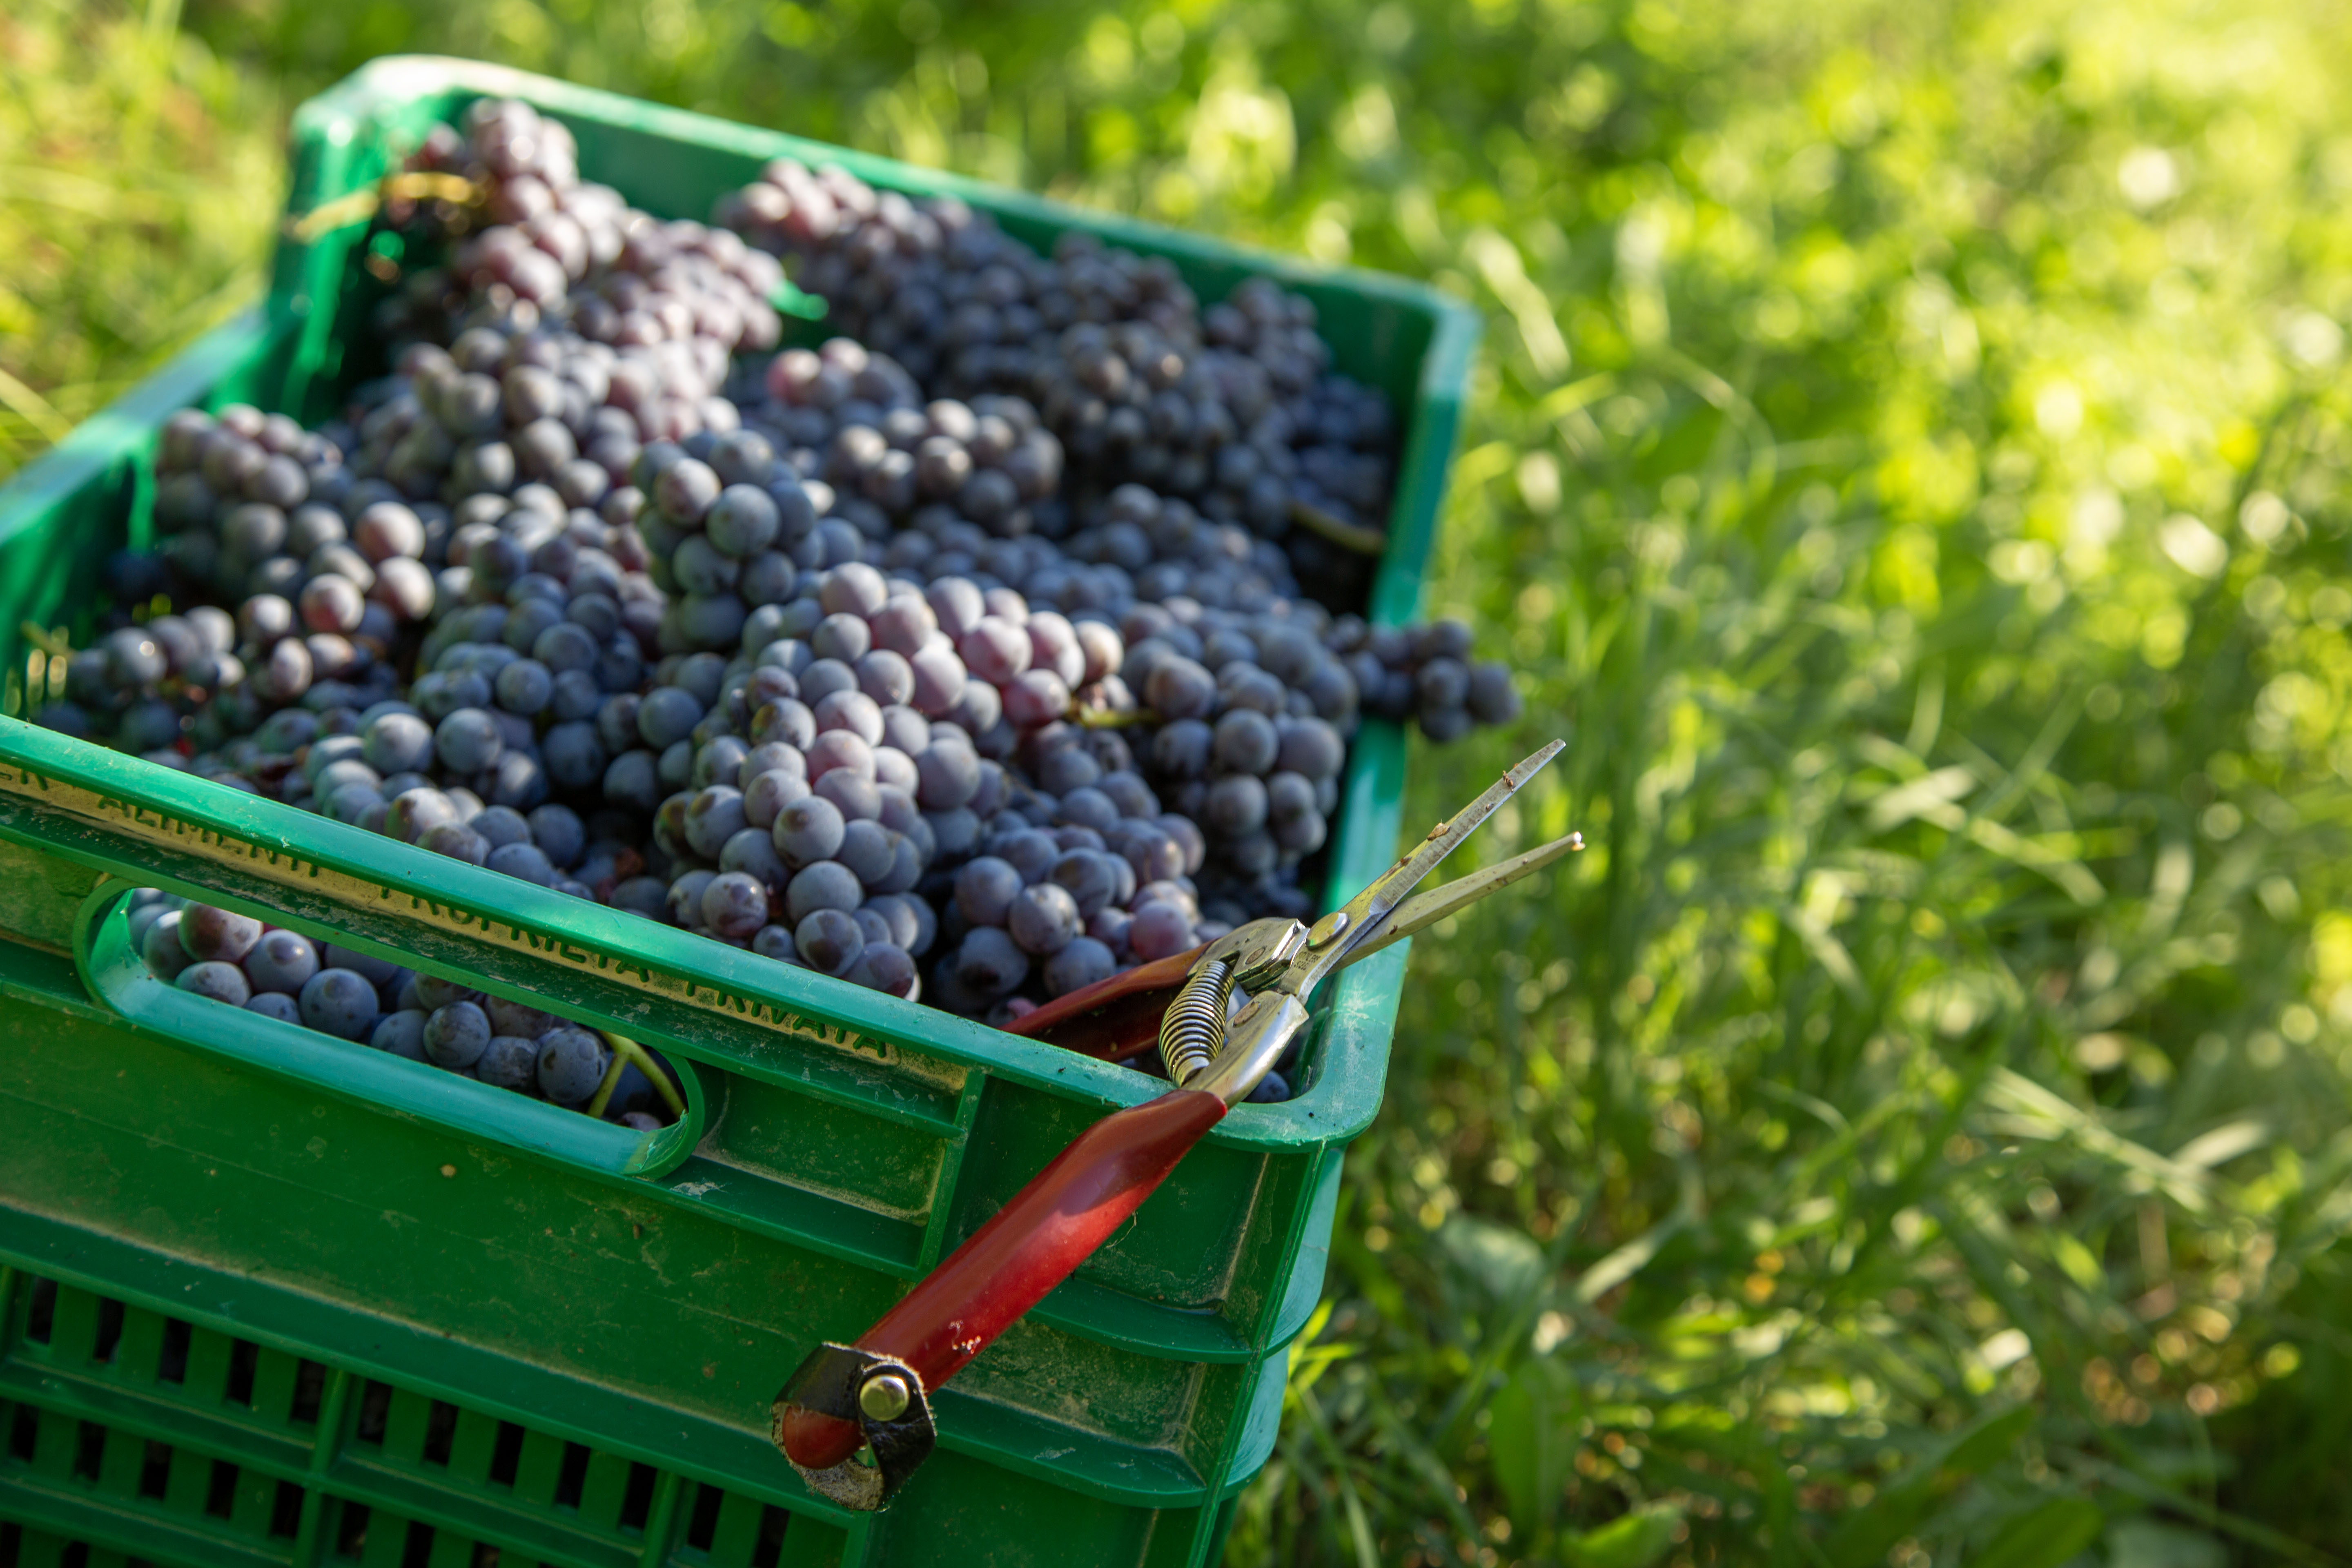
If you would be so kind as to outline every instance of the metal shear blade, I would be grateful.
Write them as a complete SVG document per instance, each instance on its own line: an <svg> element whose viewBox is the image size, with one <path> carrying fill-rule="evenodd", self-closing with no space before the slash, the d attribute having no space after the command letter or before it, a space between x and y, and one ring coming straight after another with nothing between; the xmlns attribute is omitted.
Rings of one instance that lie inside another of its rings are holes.
<svg viewBox="0 0 2352 1568"><path fill-rule="evenodd" d="M1307 1022L1307 1000L1320 983L1383 937L1414 886L1561 751L1564 743L1556 740L1521 762L1462 810L1433 828L1426 838L1348 902L1316 923L1280 971L1255 989L1248 1004L1225 1025L1221 1047L1202 1066L1179 1079L1183 1087L1215 1094L1231 1105L1245 1096L1265 1078ZM1181 1009L1202 975L1197 968L1174 1005ZM1504 884L1494 880L1460 899L1462 903Z"/></svg>
<svg viewBox="0 0 2352 1568"><path fill-rule="evenodd" d="M1307 946L1277 986L1304 999L1324 979L1346 964L1360 947L1380 934L1385 921L1419 882L1563 749L1564 742L1556 740L1521 762L1462 810L1434 826L1425 839L1338 910L1325 916L1310 931Z"/></svg>

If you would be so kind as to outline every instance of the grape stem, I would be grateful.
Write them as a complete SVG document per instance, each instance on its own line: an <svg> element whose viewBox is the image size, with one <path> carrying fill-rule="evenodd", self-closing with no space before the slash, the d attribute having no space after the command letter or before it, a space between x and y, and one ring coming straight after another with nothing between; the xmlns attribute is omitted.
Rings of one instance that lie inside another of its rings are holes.
<svg viewBox="0 0 2352 1568"><path fill-rule="evenodd" d="M1329 542L1360 553L1377 557L1386 550L1387 537L1383 531L1349 522L1326 510L1304 501L1293 500L1290 510L1292 521Z"/></svg>
<svg viewBox="0 0 2352 1568"><path fill-rule="evenodd" d="M614 1058L587 1109L587 1115L602 1118L625 1068L633 1063L638 1067L675 1117L682 1117L686 1109L675 1085L642 1045L616 1034L600 1031L601 1036L614 1050Z"/></svg>
<svg viewBox="0 0 2352 1568"><path fill-rule="evenodd" d="M468 205L478 205L486 194L481 186L458 175L434 172L414 171L386 176L376 187L360 189L318 205L298 218L289 216L283 225L287 235L299 243L310 244L341 227L372 218L384 202L394 200L439 200Z"/></svg>

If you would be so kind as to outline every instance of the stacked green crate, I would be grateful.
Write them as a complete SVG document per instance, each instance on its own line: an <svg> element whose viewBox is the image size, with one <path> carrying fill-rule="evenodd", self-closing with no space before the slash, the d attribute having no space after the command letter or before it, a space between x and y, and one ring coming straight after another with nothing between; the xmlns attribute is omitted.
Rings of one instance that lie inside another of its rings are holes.
<svg viewBox="0 0 2352 1568"><path fill-rule="evenodd" d="M691 1563L995 1562L1198 1563L1214 1553L1234 1492L1272 1447L1288 1352L1318 1295L1343 1148L1377 1110L1404 950L1350 970L1322 1007L1297 1099L1237 1110L1105 1249L939 1396L941 1449L886 1513L855 1516L809 1494L766 1440L768 1401L816 1340L854 1335L1096 1117L1150 1096L1153 1080L467 867L307 814L16 723L0 721L0 1140L1 1514L20 1559L168 1563ZM485 92L522 96L574 130L584 170L652 212L694 216L771 157L835 158L882 188L958 194L1034 244L1073 226L1174 261L1205 299L1265 273L1313 298L1343 370L1385 389L1406 414L1407 447L1371 618L1392 625L1415 611L1475 329L1467 310L1397 279L1326 272L780 136L459 61L378 61L297 116L294 206L307 211L380 177L425 129ZM676 1128L637 1135L256 1016L228 1020L146 975L126 949L121 897L138 885L160 886L646 1039L679 1067L689 1110ZM0 492L0 627L75 626L106 551L147 535L144 463L171 410L240 400L316 418L366 366L343 353L362 309L354 226L282 249L268 307L213 334ZM1329 867L1343 895L1387 867L1398 836L1403 738L1375 723L1356 742ZM5 665L18 693L48 679L39 649L13 640Z"/></svg>

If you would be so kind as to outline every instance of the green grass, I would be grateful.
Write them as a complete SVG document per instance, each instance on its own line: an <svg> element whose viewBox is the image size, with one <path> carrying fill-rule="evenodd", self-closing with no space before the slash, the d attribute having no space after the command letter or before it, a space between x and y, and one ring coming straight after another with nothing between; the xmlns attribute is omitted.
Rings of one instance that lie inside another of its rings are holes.
<svg viewBox="0 0 2352 1568"><path fill-rule="evenodd" d="M266 79L223 65L199 41L176 31L176 0L157 0L136 15L116 5L73 6L63 0L24 0L0 14L0 476L124 391L167 353L257 295L281 188L283 99Z"/></svg>
<svg viewBox="0 0 2352 1568"><path fill-rule="evenodd" d="M2352 409L2341 371L2352 286L2352 115L2342 105L2352 40L2330 6L1510 0L1141 5L479 3L340 8L226 0L194 6L175 58L223 102L283 106L376 51L471 52L1287 247L1434 278L1486 308L1493 323L1433 594L1529 672L1520 731L1415 757L1412 816L1434 819L1544 736L1570 742L1546 780L1481 837L1488 858L1580 826L1594 848L1419 944L1383 1120L1353 1156L1326 1315L1301 1351L1280 1452L1244 1500L1233 1563L2191 1566L2352 1557L2352 880L2344 867L2352 769ZM37 389L119 384L186 328L81 292L57 279L36 354L0 338L0 363ZM143 276L202 298L171 245L258 262L268 194L235 207L235 246L168 227ZM87 28L41 12L33 26L83 64L58 100L103 101ZM69 248L73 224L12 198L5 220Z"/></svg>

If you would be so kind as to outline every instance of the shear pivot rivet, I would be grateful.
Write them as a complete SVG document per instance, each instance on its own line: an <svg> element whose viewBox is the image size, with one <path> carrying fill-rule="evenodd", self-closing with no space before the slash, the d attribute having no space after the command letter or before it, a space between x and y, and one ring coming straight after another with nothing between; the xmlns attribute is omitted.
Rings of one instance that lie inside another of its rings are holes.
<svg viewBox="0 0 2352 1568"><path fill-rule="evenodd" d="M1338 937L1348 926L1349 918L1345 910L1331 911L1318 921L1308 933L1308 945L1319 950Z"/></svg>
<svg viewBox="0 0 2352 1568"><path fill-rule="evenodd" d="M911 1394L904 1379L895 1373L882 1372L867 1379L859 1389L858 1401L860 1409L868 1418L878 1421L896 1420L906 1413L911 1402Z"/></svg>

